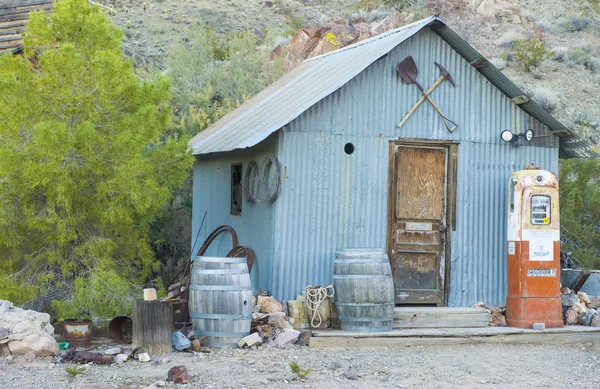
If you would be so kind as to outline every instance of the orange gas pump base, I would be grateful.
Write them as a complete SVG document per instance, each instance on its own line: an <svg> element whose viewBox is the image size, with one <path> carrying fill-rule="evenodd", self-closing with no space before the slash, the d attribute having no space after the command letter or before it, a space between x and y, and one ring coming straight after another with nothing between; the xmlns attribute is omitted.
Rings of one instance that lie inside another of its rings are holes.
<svg viewBox="0 0 600 389"><path fill-rule="evenodd" d="M506 302L507 325L510 327L527 328L532 328L534 323L545 323L545 328L560 328L564 326L562 315L562 303L560 297L544 297L540 298L532 297L507 297Z"/></svg>

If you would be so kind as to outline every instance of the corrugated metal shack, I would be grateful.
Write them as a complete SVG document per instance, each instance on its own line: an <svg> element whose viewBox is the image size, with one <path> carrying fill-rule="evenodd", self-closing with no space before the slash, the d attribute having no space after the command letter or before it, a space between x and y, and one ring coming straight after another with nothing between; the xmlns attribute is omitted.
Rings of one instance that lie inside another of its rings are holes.
<svg viewBox="0 0 600 389"><path fill-rule="evenodd" d="M395 275L396 303L469 306L479 301L503 305L506 293L506 181L510 173L532 163L557 173L559 156L565 158L587 156L587 146L541 108L438 18L431 17L328 54L311 58L190 141L197 158L194 169L193 233L194 238L206 210L208 214L200 237L204 237L215 227L226 223L236 229L241 243L256 250L256 260L252 274L253 287L267 290L280 299L292 299L308 285L331 284L335 248L387 248ZM400 129L397 125L422 95L414 85L404 84L395 67L408 56L412 56L419 68L418 80L427 90L441 74L433 61L446 68L456 82L456 88L445 80L430 96L459 127L451 134L432 106L426 100ZM259 164L273 155L281 165L281 189L276 201L260 203L241 201L248 193L240 193L252 160ZM518 134L532 128L537 137L518 148L502 141L499 134L507 128ZM225 238L213 246L208 254L227 253L230 242Z"/></svg>

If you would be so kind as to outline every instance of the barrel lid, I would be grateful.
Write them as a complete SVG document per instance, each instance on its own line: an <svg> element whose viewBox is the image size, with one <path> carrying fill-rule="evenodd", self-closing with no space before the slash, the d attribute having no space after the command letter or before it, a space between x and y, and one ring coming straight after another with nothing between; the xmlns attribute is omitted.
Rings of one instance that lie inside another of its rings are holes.
<svg viewBox="0 0 600 389"><path fill-rule="evenodd" d="M246 258L244 257L215 257L201 256L197 256L193 258L193 261L200 262L208 262L229 263L246 263Z"/></svg>

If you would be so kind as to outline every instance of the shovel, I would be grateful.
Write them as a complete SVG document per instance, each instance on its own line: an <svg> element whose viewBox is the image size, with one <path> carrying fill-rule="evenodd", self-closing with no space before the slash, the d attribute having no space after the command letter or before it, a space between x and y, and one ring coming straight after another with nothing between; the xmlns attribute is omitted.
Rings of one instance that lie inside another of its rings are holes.
<svg viewBox="0 0 600 389"><path fill-rule="evenodd" d="M408 85L415 84L422 93L425 98L429 101L436 110L443 120L445 125L449 132L453 132L457 128L457 124L445 116L438 107L429 96L422 86L418 83L416 79L418 75L418 70L412 56L408 56L401 62L397 66L397 70L400 76L404 82ZM452 127L447 123L449 122L453 125Z"/></svg>

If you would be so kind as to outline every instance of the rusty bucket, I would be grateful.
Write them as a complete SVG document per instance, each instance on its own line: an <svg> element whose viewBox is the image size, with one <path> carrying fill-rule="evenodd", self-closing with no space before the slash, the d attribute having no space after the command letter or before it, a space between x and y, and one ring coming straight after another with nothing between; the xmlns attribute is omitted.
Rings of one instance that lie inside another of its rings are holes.
<svg viewBox="0 0 600 389"><path fill-rule="evenodd" d="M91 336L92 324L90 320L65 319L63 323L64 329L64 337L65 341L69 343L70 348L87 347L91 346Z"/></svg>
<svg viewBox="0 0 600 389"><path fill-rule="evenodd" d="M109 326L109 330L113 339L117 342L121 344L132 344L132 328L133 320L128 316L117 316L111 320Z"/></svg>

